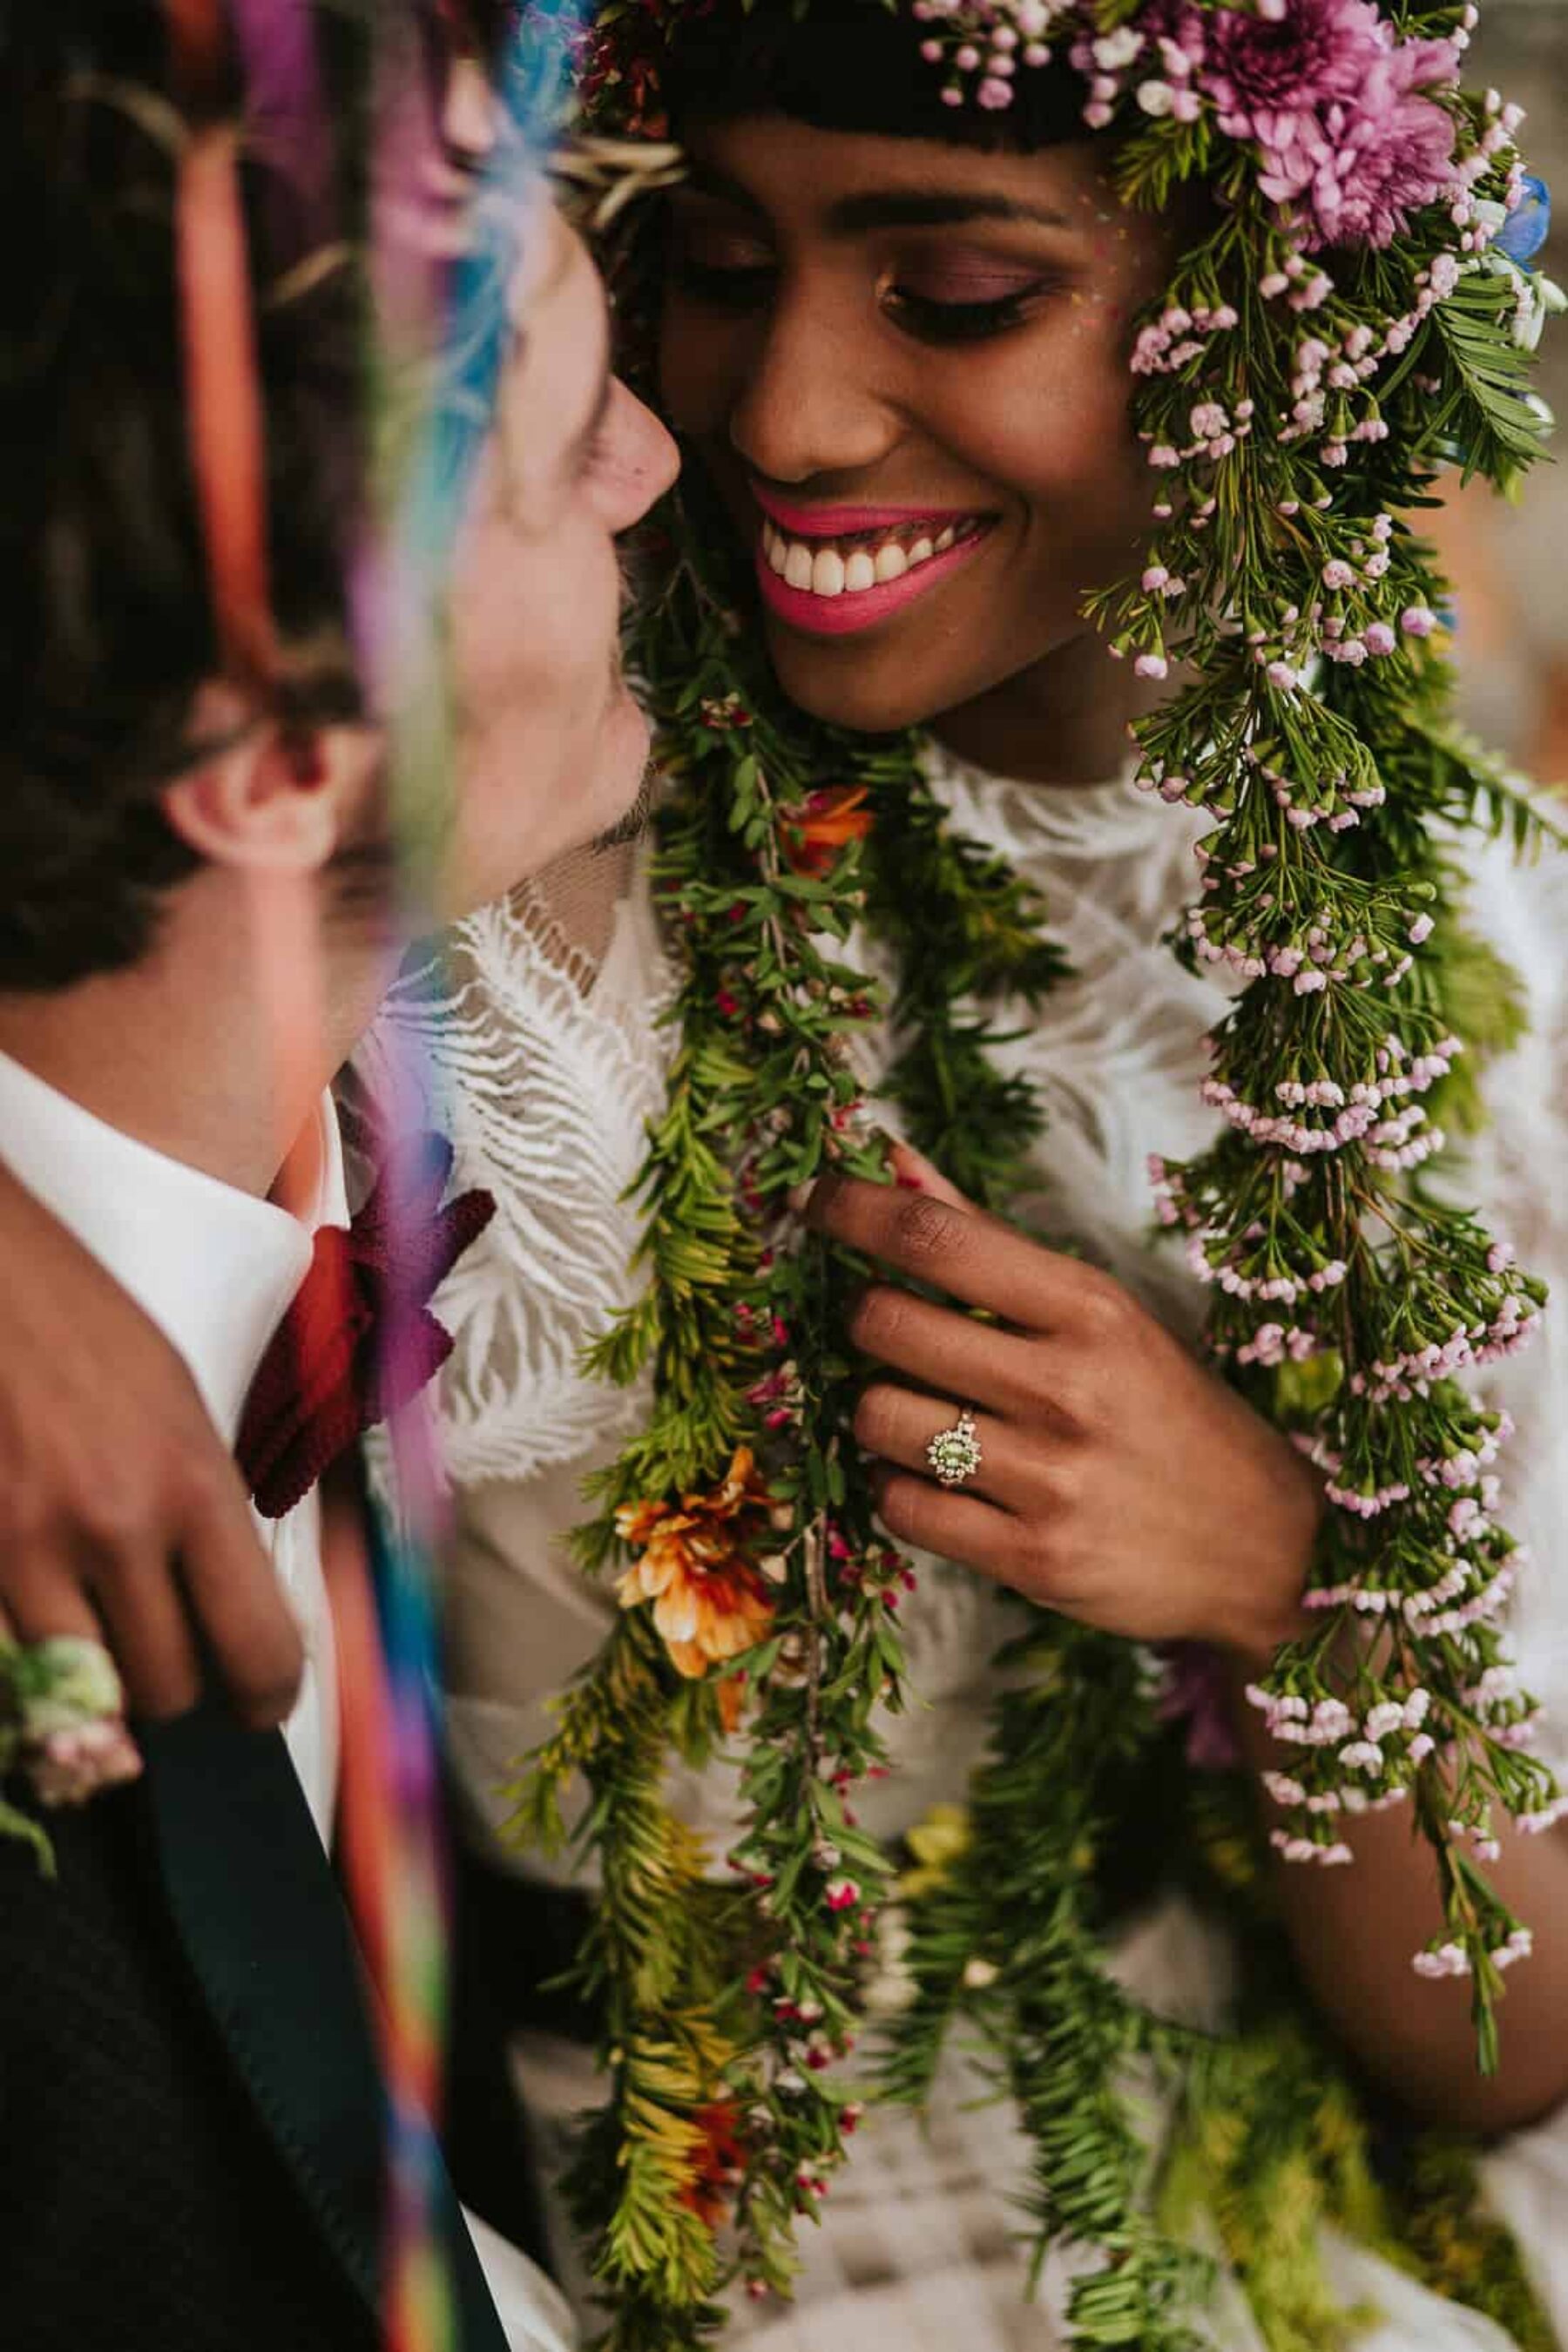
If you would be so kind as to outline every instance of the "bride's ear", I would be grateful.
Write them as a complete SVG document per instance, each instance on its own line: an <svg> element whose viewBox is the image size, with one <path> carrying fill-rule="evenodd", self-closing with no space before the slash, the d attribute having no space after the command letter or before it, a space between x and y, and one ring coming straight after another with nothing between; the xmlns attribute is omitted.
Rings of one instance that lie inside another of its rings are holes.
<svg viewBox="0 0 1568 2352"><path fill-rule="evenodd" d="M196 735L216 744L164 789L162 806L170 826L207 863L258 873L307 876L322 871L352 832L379 763L375 739L369 730L342 726L284 733L271 718L250 715L222 696L205 698L195 716Z"/></svg>

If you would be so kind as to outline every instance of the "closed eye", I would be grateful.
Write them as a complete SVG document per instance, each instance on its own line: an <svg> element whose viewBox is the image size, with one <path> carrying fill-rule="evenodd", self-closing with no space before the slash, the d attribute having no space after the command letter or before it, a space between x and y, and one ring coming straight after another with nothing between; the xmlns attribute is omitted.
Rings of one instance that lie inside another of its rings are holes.
<svg viewBox="0 0 1568 2352"><path fill-rule="evenodd" d="M1035 300L1048 289L1043 284L987 300L944 301L896 286L889 288L882 299L885 311L903 329L923 341L937 343L957 343L984 341L1007 332L1026 321Z"/></svg>
<svg viewBox="0 0 1568 2352"><path fill-rule="evenodd" d="M1051 280L1043 278L1011 289L1005 294L984 299L943 299L894 281L879 297L884 313L905 332L924 342L935 344L975 342L999 336L1025 323L1040 299L1054 290ZM754 309L769 299L776 274L773 265L766 261L724 264L705 260L678 247L669 257L673 281L689 298L714 309L742 313Z"/></svg>

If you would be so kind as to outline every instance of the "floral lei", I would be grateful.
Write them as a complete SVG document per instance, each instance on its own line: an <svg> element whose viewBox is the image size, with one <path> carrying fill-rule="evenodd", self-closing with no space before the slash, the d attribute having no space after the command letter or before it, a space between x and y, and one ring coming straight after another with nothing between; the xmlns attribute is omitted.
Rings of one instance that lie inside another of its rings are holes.
<svg viewBox="0 0 1568 2352"><path fill-rule="evenodd" d="M602 1481L583 1564L617 1572L621 1615L519 1783L519 1834L559 1842L563 1792L581 1775L603 1891L580 1976L601 2007L607 2104L588 2126L569 2187L618 2352L673 2352L721 2329L723 2289L787 2293L794 2228L826 2193L861 2110L837 2067L864 2025L893 1929L904 1945L881 2090L919 2103L955 2024L981 2042L1035 2148L1023 2199L1037 2263L1058 2242L1098 2256L1069 2290L1071 2341L1179 2352L1210 2267L1184 2243L1182 2213L1201 2198L1276 2352L1342 2337L1311 2251L1324 2216L1547 2345L1510 2241L1479 2215L1465 2149L1418 2142L1394 2179L1373 2177L1357 2096L1295 1991L1240 1776L1182 1770L1165 1667L1144 1650L1021 1604L986 1763L910 1878L855 1819L855 1786L886 1769L879 1718L904 1697L899 1610L913 1573L879 1535L849 1424L858 1387L841 1318L863 1270L796 1225L791 1195L825 1166L886 1173L856 1073L856 1034L889 1014L900 1049L889 1087L907 1129L975 1198L1005 1203L1043 1122L1032 1093L992 1061L994 1008L1037 1002L1066 969L1033 889L950 824L923 779L917 739L877 743L815 725L779 696L692 484L671 505L672 542L633 632L669 786L654 873L681 977L669 1093L640 1178L646 1290L595 1351L606 1380L655 1379L653 1416ZM1142 574L1089 600L1112 653L1156 677L1180 659L1197 679L1134 730L1141 785L1214 815L1178 956L1245 982L1208 1044L1220 1139L1198 1159L1154 1167L1156 1209L1214 1296L1207 1339L1215 1364L1327 1472L1331 1502L1309 1599L1319 1622L1249 1696L1300 1762L1268 1780L1289 1862L1345 1863L1344 1815L1404 1801L1432 1847L1447 1922L1415 1967L1471 1976L1481 2064L1494 2063L1500 1973L1530 1938L1485 1879L1499 1814L1541 1830L1566 1809L1540 1761L1498 1621L1520 1555L1494 1514L1506 1423L1456 1377L1522 1344L1545 1297L1505 1245L1428 1190L1422 1165L1479 1113L1474 1071L1519 1025L1509 976L1463 929L1455 834L1473 825L1537 836L1538 816L1453 725L1435 562L1407 520L1450 462L1510 488L1539 452L1547 419L1527 391L1529 355L1557 293L1531 269L1545 200L1517 158L1518 110L1458 87L1475 7L1299 0L912 0L918 38L949 102L998 110L1053 55L1085 77L1085 123L1121 129L1113 170L1124 202L1158 209L1192 179L1218 193L1217 220L1139 331L1132 361L1159 541ZM1243 2032L1211 2042L1140 2010L1106 1970L1109 1927L1162 1874L1245 1921ZM611 0L581 61L588 131L657 137L663 47L702 0ZM700 1763L724 1748L739 1759L746 1820L725 1880L662 1794L668 1756ZM1133 2064L1173 2095L1154 2175L1123 2085ZM637 207L618 203L625 316L647 289ZM891 952L890 1005L849 959L856 928ZM616 163L590 137L574 167L592 183Z"/></svg>

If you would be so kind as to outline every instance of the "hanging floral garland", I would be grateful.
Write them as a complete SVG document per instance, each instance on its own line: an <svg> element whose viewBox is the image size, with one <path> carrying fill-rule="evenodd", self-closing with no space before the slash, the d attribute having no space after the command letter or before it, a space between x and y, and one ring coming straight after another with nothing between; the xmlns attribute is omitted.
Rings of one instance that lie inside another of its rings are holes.
<svg viewBox="0 0 1568 2352"><path fill-rule="evenodd" d="M959 2018L989 2046L1032 2140L1035 2253L1068 2240L1101 2256L1070 2290L1072 2341L1177 2352L1206 2271L1182 2231L1182 2194L1205 2201L1272 2347L1327 2343L1338 2326L1311 2254L1324 2216L1505 2319L1522 2344L1548 2343L1508 2240L1478 2216L1464 2153L1430 2154L1406 2195L1373 2181L1354 2096L1297 1998L1256 1860L1253 1795L1236 1777L1188 1774L1158 1863L1247 1920L1248 2033L1211 2046L1139 2010L1108 1975L1106 1853L1121 1853L1173 1756L1158 1666L1145 1651L1023 1605L988 1755L934 1864L910 1883L854 1818L856 1784L886 1769L880 1723L904 1695L899 1614L912 1571L879 1536L850 1424L858 1385L841 1318L864 1271L796 1224L792 1201L824 1167L887 1173L857 1076L857 1035L889 1016L902 1048L889 1087L913 1137L976 1199L1005 1204L1043 1125L1030 1090L991 1060L1000 1007L1037 1003L1065 970L1035 892L948 822L923 780L918 740L868 741L808 721L778 694L694 482L682 490L633 642L669 785L654 877L681 977L669 1094L641 1176L646 1291L595 1351L607 1381L656 1380L652 1419L605 1478L583 1565L618 1579L620 1619L520 1784L519 1831L559 1842L563 1792L580 1775L603 1888L582 1976L603 2007L606 2099L569 2183L618 2352L671 2352L721 2329L724 2287L787 2293L794 2229L827 2192L860 2111L845 2069L895 1918L908 1939L886 2091L918 2102ZM1179 660L1197 679L1136 730L1140 783L1214 816L1180 955L1245 982L1210 1043L1216 1144L1154 1171L1159 1213L1212 1291L1215 1361L1324 1469L1331 1503L1309 1600L1321 1630L1285 1651L1251 1696L1300 1762L1269 1780L1288 1861L1342 1864L1345 1813L1406 1801L1432 1847L1447 1922L1415 1967L1471 1975L1481 2064L1494 2063L1500 1972L1530 1939L1484 1876L1499 1818L1542 1829L1562 1814L1498 1631L1516 1549L1494 1516L1504 1423L1458 1377L1523 1344L1544 1297L1505 1245L1426 1189L1421 1167L1474 1108L1476 1067L1515 1020L1507 976L1464 931L1454 838L1469 825L1538 832L1534 813L1454 729L1433 559L1406 520L1447 462L1510 488L1542 446L1527 362L1554 291L1531 270L1544 193L1520 168L1515 110L1458 86L1475 8L1349 0L912 0L913 33L951 104L998 110L1054 54L1084 76L1086 124L1121 130L1113 169L1124 202L1158 209L1192 181L1224 199L1135 341L1136 423L1148 451L1159 540L1141 576L1091 600L1111 650L1156 678ZM589 129L658 139L663 50L701 0L608 7L582 62ZM739 1759L748 1822L730 1856L708 1854L663 1799L667 1758L701 1764L725 1746ZM1168 2084L1173 2119L1159 2201L1122 2080L1135 2060ZM634 207L618 264L633 333L647 283ZM851 959L856 930L881 942L899 975L889 1005ZM615 156L589 143L576 168L592 182ZM1269 2116L1267 2158L1235 2123Z"/></svg>

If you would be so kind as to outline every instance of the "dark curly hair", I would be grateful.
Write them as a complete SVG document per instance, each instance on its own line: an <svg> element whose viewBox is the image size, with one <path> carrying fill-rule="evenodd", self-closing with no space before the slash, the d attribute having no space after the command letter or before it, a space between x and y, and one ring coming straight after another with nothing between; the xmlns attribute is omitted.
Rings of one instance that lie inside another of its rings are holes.
<svg viewBox="0 0 1568 2352"><path fill-rule="evenodd" d="M135 961L149 944L161 898L199 863L162 814L161 791L189 760L192 695L221 667L185 425L174 203L186 119L174 91L164 12L155 0L22 0L0 16L0 208L10 224L0 341L0 989L47 990ZM372 46L400 26L430 54L451 37L451 9L429 0L310 0L336 152L330 159L331 238L321 245L320 214L257 137L240 151L266 435L266 496L273 613L281 655L276 716L300 729L353 719L363 709L348 623L348 583L363 498L367 341L363 248ZM243 120L238 81L218 101Z"/></svg>
<svg viewBox="0 0 1568 2352"><path fill-rule="evenodd" d="M823 0L803 12L793 0L714 0L680 16L661 78L675 135L684 124L778 113L823 130L927 139L978 150L1028 152L1092 137L1082 121L1083 80L1063 62L1019 77L1014 104L1003 112L945 105L941 95L945 76L921 57L919 35L907 11L859 1L848 7Z"/></svg>

